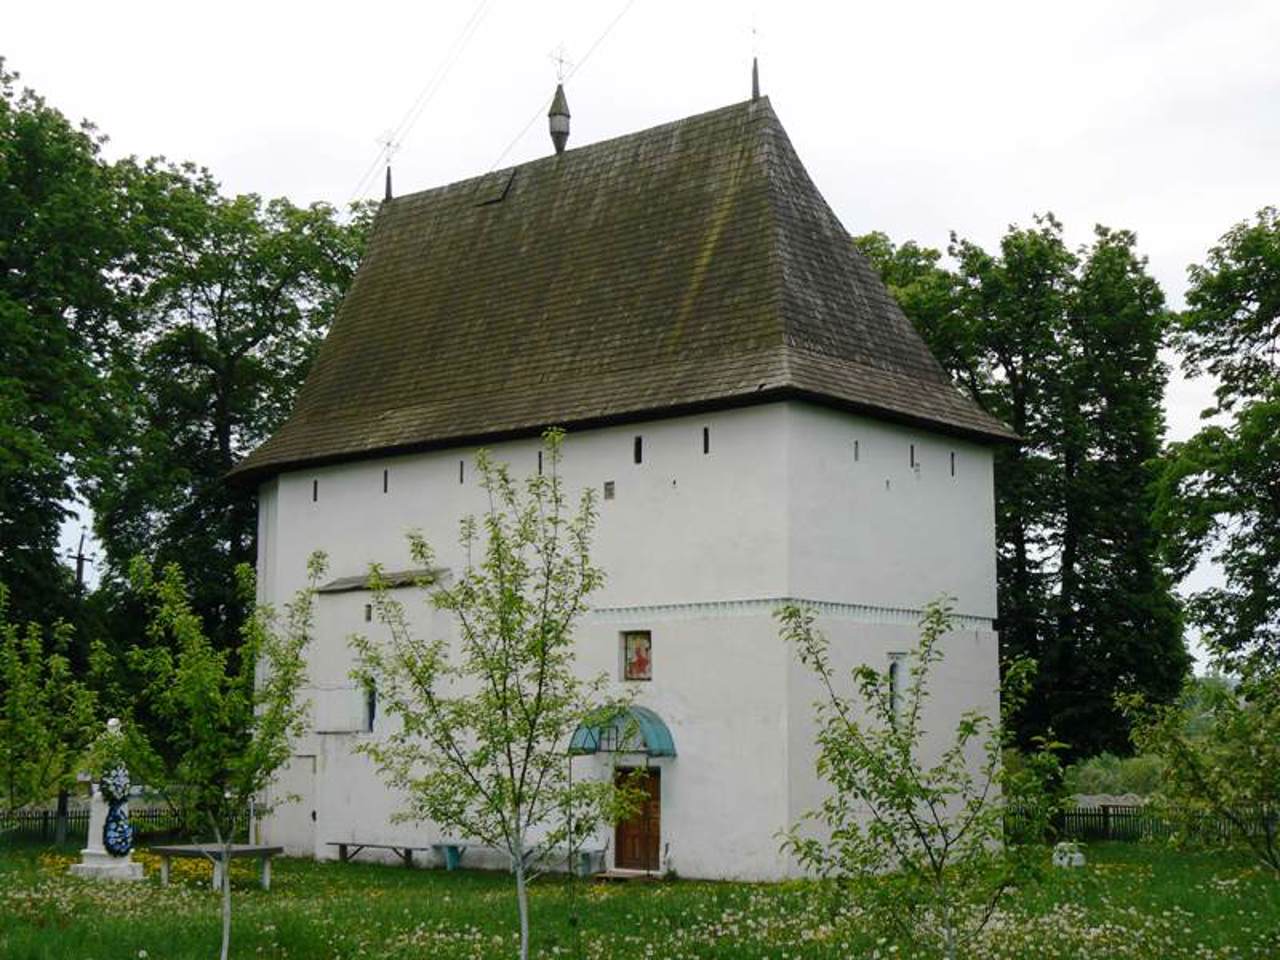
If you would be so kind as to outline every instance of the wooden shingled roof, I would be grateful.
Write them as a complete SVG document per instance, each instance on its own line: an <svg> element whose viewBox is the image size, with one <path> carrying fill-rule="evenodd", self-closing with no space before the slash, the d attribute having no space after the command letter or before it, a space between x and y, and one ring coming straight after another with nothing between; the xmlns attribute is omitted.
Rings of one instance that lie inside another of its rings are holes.
<svg viewBox="0 0 1280 960"><path fill-rule="evenodd" d="M1013 433L955 388L808 177L766 97L383 203L369 248L287 422L232 471L242 479L261 478L296 466L531 434L553 424L574 428L796 396L985 441L1011 440Z"/></svg>

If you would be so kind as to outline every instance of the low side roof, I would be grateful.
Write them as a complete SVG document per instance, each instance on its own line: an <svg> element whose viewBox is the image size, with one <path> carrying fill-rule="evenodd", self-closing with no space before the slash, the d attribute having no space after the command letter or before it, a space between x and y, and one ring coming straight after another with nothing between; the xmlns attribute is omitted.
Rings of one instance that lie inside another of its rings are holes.
<svg viewBox="0 0 1280 960"><path fill-rule="evenodd" d="M790 396L805 397L984 441L1013 439L1013 433L955 388L810 180L766 97L384 203L363 261L287 423L232 471L245 480L302 465L530 432L555 424L570 427Z"/></svg>

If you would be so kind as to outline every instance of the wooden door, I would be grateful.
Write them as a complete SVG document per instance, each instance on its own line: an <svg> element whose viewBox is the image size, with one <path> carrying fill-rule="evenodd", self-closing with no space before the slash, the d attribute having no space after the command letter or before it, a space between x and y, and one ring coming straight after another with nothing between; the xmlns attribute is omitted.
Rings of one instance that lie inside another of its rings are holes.
<svg viewBox="0 0 1280 960"><path fill-rule="evenodd" d="M640 810L630 818L617 823L615 841L615 866L620 869L655 871L659 869L661 793L660 784L660 771L656 768L650 768L643 772L640 784L646 795ZM620 770L618 776L619 780L632 775L634 771Z"/></svg>

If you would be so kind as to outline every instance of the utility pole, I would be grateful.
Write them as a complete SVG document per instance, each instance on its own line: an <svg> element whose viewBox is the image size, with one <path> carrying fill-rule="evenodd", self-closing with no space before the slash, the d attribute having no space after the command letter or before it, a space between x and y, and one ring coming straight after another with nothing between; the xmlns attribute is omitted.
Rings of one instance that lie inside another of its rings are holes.
<svg viewBox="0 0 1280 960"><path fill-rule="evenodd" d="M69 814L69 794L65 788L58 791L55 819L55 844L60 846L66 843ZM82 527L78 548L74 554L68 552L67 557L76 561L76 593L78 601L83 602L84 596L84 581L86 564L92 557L84 552L86 533Z"/></svg>
<svg viewBox="0 0 1280 960"><path fill-rule="evenodd" d="M91 555L86 555L84 549L86 534L82 528L82 530L77 551L73 554L67 554L68 558L76 560L76 585L78 594L83 595L85 567L86 563L91 559Z"/></svg>

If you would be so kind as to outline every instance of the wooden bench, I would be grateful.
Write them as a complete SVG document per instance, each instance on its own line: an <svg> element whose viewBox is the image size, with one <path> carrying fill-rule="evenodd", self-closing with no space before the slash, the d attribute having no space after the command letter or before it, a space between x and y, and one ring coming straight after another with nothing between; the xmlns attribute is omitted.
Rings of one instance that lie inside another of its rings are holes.
<svg viewBox="0 0 1280 960"><path fill-rule="evenodd" d="M576 876L587 877L604 871L605 847L577 847L573 849L574 861L572 869ZM536 859L543 863L554 865L557 870L562 865L568 867L569 849L561 847L557 847L547 851L541 851L536 854Z"/></svg>
<svg viewBox="0 0 1280 960"><path fill-rule="evenodd" d="M466 850L484 845L445 841L431 845L433 850L446 869L451 871L459 868ZM577 862L572 866L578 876L589 876L604 869L603 862L605 851L604 847L575 848ZM568 859L568 850L559 848L551 851L539 851L535 848L528 852L528 859L545 859L547 863L564 862Z"/></svg>
<svg viewBox="0 0 1280 960"><path fill-rule="evenodd" d="M212 885L215 890L220 889L222 878L222 862L224 847L216 845L185 844L148 847L149 851L161 858L161 884L168 885L171 860L175 858L198 859L203 858L211 860L213 870ZM229 858L257 858L260 862L260 884L263 890L270 890L271 858L284 852L283 846L266 846L247 844L232 844L229 851Z"/></svg>
<svg viewBox="0 0 1280 960"><path fill-rule="evenodd" d="M352 841L330 842L326 846L337 847L340 861L345 863L352 859L365 849L372 849L391 850L400 858L406 867L413 867L413 853L434 849L436 845L428 846L418 846L399 844L359 843Z"/></svg>
<svg viewBox="0 0 1280 960"><path fill-rule="evenodd" d="M423 846L400 844L366 843L351 841L333 841L325 845L337 848L340 862L348 862L365 849L391 850L398 856L406 867L413 867L413 852L432 851L438 864L442 864L447 872L460 869L462 860L467 850L482 845L452 841L443 841ZM603 869L604 848L579 848L575 851L578 861L575 867L579 876L587 876ZM561 860L566 859L568 851L561 852Z"/></svg>
<svg viewBox="0 0 1280 960"><path fill-rule="evenodd" d="M461 861L466 851L476 845L446 841L432 844L432 849L448 871L452 871L460 868Z"/></svg>

